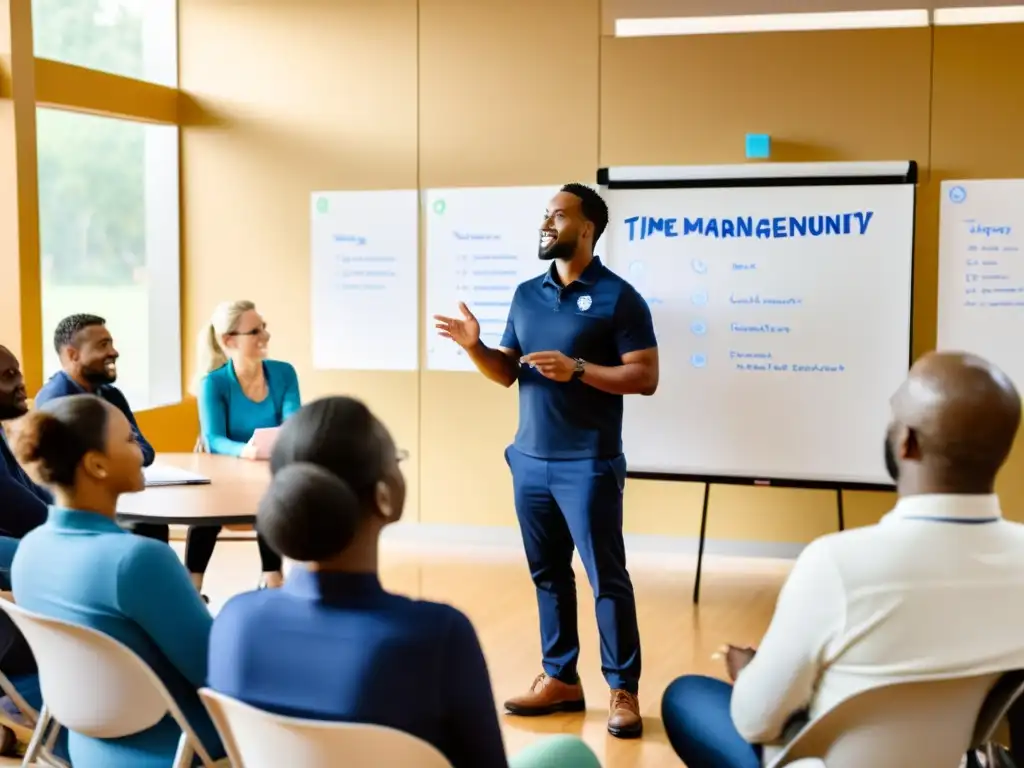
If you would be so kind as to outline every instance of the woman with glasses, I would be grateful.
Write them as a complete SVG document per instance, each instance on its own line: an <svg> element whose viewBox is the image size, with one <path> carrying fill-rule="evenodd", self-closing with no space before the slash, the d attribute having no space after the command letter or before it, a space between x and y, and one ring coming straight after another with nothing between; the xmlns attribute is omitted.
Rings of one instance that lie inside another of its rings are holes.
<svg viewBox="0 0 1024 768"><path fill-rule="evenodd" d="M272 482L258 509L256 528L276 550L296 563L283 589L243 594L230 599L216 618L211 635L208 684L213 689L266 711L313 720L375 724L401 730L435 746L455 768L600 768L596 757L580 739L568 735L542 739L510 761L506 757L487 666L474 627L465 615L449 605L404 597L384 590L379 579L378 546L383 527L401 519L406 493L398 450L384 425L360 401L336 395L307 404L282 427L270 459Z"/></svg>
<svg viewBox="0 0 1024 768"><path fill-rule="evenodd" d="M208 452L253 460L261 458L254 436L258 430L280 427L301 406L298 379L294 368L286 362L266 359L270 337L265 323L252 301L241 300L219 304L198 341L198 377L194 390L198 401L202 444ZM197 588L201 590L204 575L215 546L220 527L202 526L189 529L186 550L186 565ZM258 536L262 570L261 587L276 588L282 586L281 557Z"/></svg>

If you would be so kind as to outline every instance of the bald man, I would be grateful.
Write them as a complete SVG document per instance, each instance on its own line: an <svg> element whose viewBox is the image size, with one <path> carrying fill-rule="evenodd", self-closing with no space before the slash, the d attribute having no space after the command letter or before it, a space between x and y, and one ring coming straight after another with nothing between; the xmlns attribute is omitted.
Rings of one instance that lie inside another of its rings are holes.
<svg viewBox="0 0 1024 768"><path fill-rule="evenodd" d="M680 677L669 686L662 701L663 720L672 745L688 768L757 768L778 749L758 746L783 744L801 724L824 713L849 696L877 686L941 675L990 675L993 682L1002 671L1024 668L1024 612L1015 608L1024 604L1024 526L1004 520L994 490L995 477L1010 452L1021 418L1021 399L1006 374L976 355L932 353L921 358L891 400L892 418L884 442L885 463L900 495L896 507L876 525L820 537L802 552L781 592L771 624L758 650L727 647L724 660L734 687L718 679L695 676Z"/></svg>

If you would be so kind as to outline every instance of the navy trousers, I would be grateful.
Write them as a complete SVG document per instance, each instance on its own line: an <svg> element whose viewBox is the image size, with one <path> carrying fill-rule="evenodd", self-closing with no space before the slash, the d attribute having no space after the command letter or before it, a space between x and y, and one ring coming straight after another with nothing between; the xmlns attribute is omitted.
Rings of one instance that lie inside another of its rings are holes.
<svg viewBox="0 0 1024 768"><path fill-rule="evenodd" d="M677 679L669 685L663 696L661 709L665 730L673 749L688 768L762 768L762 748L748 744L740 735L731 720L730 709L732 686L722 680L696 675L689 675Z"/></svg>
<svg viewBox="0 0 1024 768"><path fill-rule="evenodd" d="M576 589L572 561L574 547L579 553L596 599L596 615L600 636L602 670L610 687L637 694L641 668L641 653L633 588L627 570L622 530L623 494L626 472L625 456L610 459L546 460L530 457L509 446L505 453L513 478L515 506L531 574L537 592L544 670L551 677L569 683L576 683L579 654Z"/></svg>

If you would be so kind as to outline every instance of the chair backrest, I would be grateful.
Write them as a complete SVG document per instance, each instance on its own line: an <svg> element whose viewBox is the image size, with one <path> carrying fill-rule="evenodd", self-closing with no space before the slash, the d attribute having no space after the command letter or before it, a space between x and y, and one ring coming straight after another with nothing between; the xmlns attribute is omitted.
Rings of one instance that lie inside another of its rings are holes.
<svg viewBox="0 0 1024 768"><path fill-rule="evenodd" d="M964 678L894 684L870 689L849 698L805 727L770 764L774 768L792 765L801 759L818 758L829 768L905 768L909 766L927 766L931 768L958 768L965 753L973 743L976 723L983 703L999 678L998 673Z"/></svg>
<svg viewBox="0 0 1024 768"><path fill-rule="evenodd" d="M432 745L402 731L376 725L315 721L272 714L205 687L199 693L215 725L234 768L279 768L290 764L307 768L335 768L343 755L345 768L378 768L382 766L401 766L405 768L451 768L449 761Z"/></svg>
<svg viewBox="0 0 1024 768"><path fill-rule="evenodd" d="M65 727L82 735L107 739L124 737L150 728L170 713L182 728L196 752L207 765L213 763L204 747L198 740L161 680L140 657L120 642L100 632L56 619L38 615L12 603L0 600L0 608L7 613L28 641L37 662L42 698L50 714Z"/></svg>

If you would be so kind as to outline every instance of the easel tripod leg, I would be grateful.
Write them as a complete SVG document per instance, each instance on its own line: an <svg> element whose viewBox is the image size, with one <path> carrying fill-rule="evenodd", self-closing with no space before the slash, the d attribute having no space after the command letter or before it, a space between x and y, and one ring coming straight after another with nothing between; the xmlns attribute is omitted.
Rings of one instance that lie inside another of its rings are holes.
<svg viewBox="0 0 1024 768"><path fill-rule="evenodd" d="M702 508L702 514L699 541L697 565L693 595L693 603L698 605L699 599L702 571L702 566L705 544L710 491L710 483L705 483Z"/></svg>

